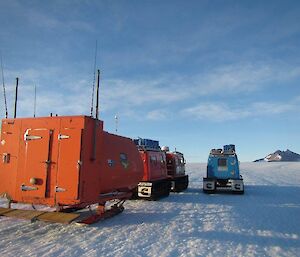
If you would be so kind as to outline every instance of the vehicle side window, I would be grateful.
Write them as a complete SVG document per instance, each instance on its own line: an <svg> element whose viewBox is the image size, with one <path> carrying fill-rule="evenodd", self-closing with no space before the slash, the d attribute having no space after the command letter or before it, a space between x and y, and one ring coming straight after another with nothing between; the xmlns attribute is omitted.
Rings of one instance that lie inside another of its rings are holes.
<svg viewBox="0 0 300 257"><path fill-rule="evenodd" d="M156 156L150 156L150 161L152 164L156 164L157 161Z"/></svg>
<svg viewBox="0 0 300 257"><path fill-rule="evenodd" d="M181 159L180 157L180 162L181 164L185 164L185 161L183 157Z"/></svg>
<svg viewBox="0 0 300 257"><path fill-rule="evenodd" d="M122 165L126 170L129 164L127 154L123 153L120 153L120 161Z"/></svg>
<svg viewBox="0 0 300 257"><path fill-rule="evenodd" d="M218 160L218 166L221 167L227 167L227 159L221 158L219 159Z"/></svg>
<svg viewBox="0 0 300 257"><path fill-rule="evenodd" d="M124 153L120 153L120 160L123 161L127 161L127 155Z"/></svg>

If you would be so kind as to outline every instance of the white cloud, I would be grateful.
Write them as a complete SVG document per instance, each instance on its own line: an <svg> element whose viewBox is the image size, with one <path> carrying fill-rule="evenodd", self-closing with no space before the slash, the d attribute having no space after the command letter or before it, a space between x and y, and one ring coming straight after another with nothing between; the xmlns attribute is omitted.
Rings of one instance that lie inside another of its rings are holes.
<svg viewBox="0 0 300 257"><path fill-rule="evenodd" d="M249 64L247 65L234 65L217 68L201 75L190 76L178 75L167 75L137 79L130 79L126 80L113 78L104 78L100 83L100 108L102 112L110 111L122 113L122 115L133 116L138 116L138 109L143 109L149 119L162 119L164 113L159 113L158 109L165 108L169 109L177 105L185 105L193 100L209 96L221 96L225 99L232 99L243 92L262 90L271 85L273 81L281 81L283 85L289 80L300 76L300 67L284 67L280 70L277 65L272 66L257 66ZM10 105L14 96L14 85L15 77L20 75L20 112L27 115L32 113L33 86L38 85L38 107L46 113L55 112L62 114L90 113L91 93L92 93L91 82L86 78L86 74L76 73L74 77L70 75L70 71L64 71L56 67L44 67L37 69L28 69L16 71L5 70L6 82L10 82L7 87ZM186 114L200 118L208 118L215 114L221 114L215 119L224 120L230 120L250 116L254 109L261 109L259 113L281 113L289 109L291 105L274 105L267 103L256 103L247 108L236 110L225 104L214 104L210 102L185 109Z"/></svg>
<svg viewBox="0 0 300 257"><path fill-rule="evenodd" d="M207 95L216 94L228 96L238 94L242 92L251 92L264 89L274 82L279 82L285 85L285 82L300 77L300 67L291 67L286 65L274 64L264 64L248 63L242 64L229 65L213 69L205 74L196 76L192 80L192 84L195 94L198 90L198 95Z"/></svg>
<svg viewBox="0 0 300 257"><path fill-rule="evenodd" d="M283 113L295 110L296 106L294 104L278 103L272 103L258 102L252 104L253 114L257 113L259 115L274 115Z"/></svg>
<svg viewBox="0 0 300 257"><path fill-rule="evenodd" d="M196 106L184 109L181 113L183 116L188 116L194 119L206 119L218 122L229 120L235 120L237 119L246 117L250 115L249 111L247 110L239 110L232 108L231 108L225 104L213 103L205 103Z"/></svg>
<svg viewBox="0 0 300 257"><path fill-rule="evenodd" d="M65 77L63 77L58 69L54 68L41 68L40 70L32 69L28 69L17 71L6 71L6 89L9 114L11 118L14 109L15 87L15 77L20 75L18 95L18 116L32 116L34 107L34 87L36 84L37 90L37 114L42 116L49 115L50 112L62 115L79 114L89 114L91 91L90 87L86 90L88 82L84 79L74 82ZM3 90L1 90L1 108L3 104ZM1 110L0 116L4 118L4 111Z"/></svg>
<svg viewBox="0 0 300 257"><path fill-rule="evenodd" d="M187 108L181 111L181 116L187 116L193 119L199 119L208 120L216 122L235 120L251 117L262 117L276 115L298 110L300 107L292 103L288 104L284 103L274 103L260 102L256 102L246 106L231 106L225 103L205 103L197 105L193 107Z"/></svg>
<svg viewBox="0 0 300 257"><path fill-rule="evenodd" d="M294 101L296 103L300 103L300 95L296 97Z"/></svg>
<svg viewBox="0 0 300 257"><path fill-rule="evenodd" d="M205 77L203 81L207 88L204 88L204 92L208 94L217 92L222 90L224 92L222 93L231 92L235 93L251 91L255 90L261 86L263 82L270 79L273 72L270 68L266 66L256 67L250 64L235 66L227 66L216 69Z"/></svg>
<svg viewBox="0 0 300 257"><path fill-rule="evenodd" d="M222 96L230 100L234 99L241 93L252 93L270 86L273 82L281 81L284 86L284 82L294 78L300 75L297 67L293 68L282 67L282 71L276 66L257 66L248 64L243 66L227 66L213 70L203 75L198 75L189 77L177 75L173 76L166 75L159 78L146 78L138 80L104 79L102 84L101 95L102 108L106 111L116 108L123 111L131 109L142 108L150 110L155 106L170 108L177 105L184 105L193 99L197 99L208 96ZM250 116L253 109L258 108L262 108L266 111L261 110L261 113L279 113L290 107L281 105L279 107L264 103L257 103L250 108L252 109L233 110L228 106L216 105L208 103L208 104L191 108L187 108L188 113L197 113L198 117L200 112L202 116L210 116L209 112L216 113L221 113L217 119L221 120L234 119ZM162 114L155 110L149 112L148 118L154 119L158 119ZM134 116L136 112L130 112Z"/></svg>
<svg viewBox="0 0 300 257"><path fill-rule="evenodd" d="M77 4L75 2L69 3L62 1L56 2L52 1L43 5L39 7L39 4L27 3L20 1L15 1L11 0L6 2L4 7L3 5L2 8L8 11L6 12L14 14L14 19L21 19L24 24L28 21L35 27L41 27L47 29L62 29L87 31L95 33L96 31L94 27L90 23L86 22L81 19L82 10L82 6L79 8L74 6Z"/></svg>
<svg viewBox="0 0 300 257"><path fill-rule="evenodd" d="M146 118L146 119L153 120L163 120L167 118L168 114L166 110L160 109L156 109L158 110L154 110L147 113Z"/></svg>
<svg viewBox="0 0 300 257"><path fill-rule="evenodd" d="M148 104L155 104L168 105L174 103L206 96L212 96L212 95L232 98L241 93L247 93L265 89L270 86L272 82L281 82L284 86L286 81L300 76L300 67L285 67L262 65L247 64L243 65L234 65L217 68L210 71L204 74L195 75L190 77L183 75L165 75L158 78L153 77L149 78L144 78L139 80L105 79L103 82L104 87L102 93L103 102L106 110L117 105L130 107L141 106Z"/></svg>
<svg viewBox="0 0 300 257"><path fill-rule="evenodd" d="M141 106L147 104L155 104L153 103L167 104L178 101L183 100L189 97L190 95L188 91L184 91L180 88L176 88L176 86L170 86L170 81L166 78L162 78L158 79L130 80L127 81L123 80L118 80L112 79L103 81L102 96L105 105L110 106L118 105L135 106Z"/></svg>
<svg viewBox="0 0 300 257"><path fill-rule="evenodd" d="M47 92L39 91L39 87L37 90L37 116L47 116L51 113L55 114L66 115L89 114L89 105L86 101L88 94L85 93L80 95L75 93L73 89L69 93L59 92L60 91ZM34 111L34 91L33 87L24 87L19 91L18 110L18 116L32 116ZM13 107L13 101L11 98L10 105L10 114L12 113Z"/></svg>

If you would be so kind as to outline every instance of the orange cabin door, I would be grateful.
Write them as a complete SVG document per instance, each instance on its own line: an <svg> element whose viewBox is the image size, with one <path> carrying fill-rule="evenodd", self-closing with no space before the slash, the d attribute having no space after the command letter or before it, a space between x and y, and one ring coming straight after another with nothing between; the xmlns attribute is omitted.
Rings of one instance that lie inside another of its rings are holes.
<svg viewBox="0 0 300 257"><path fill-rule="evenodd" d="M21 183L21 194L23 199L26 200L33 198L37 199L38 198L44 199L47 195L47 174L48 174L51 162L50 157L52 130L44 129L28 129L24 135L25 148L24 157L24 171L19 173L21 177L19 180Z"/></svg>
<svg viewBox="0 0 300 257"><path fill-rule="evenodd" d="M70 204L74 202L73 200L78 200L79 182L81 163L80 157L81 151L81 138L82 130L77 128L78 129L66 128L62 128L58 136L59 144L58 169L57 173L56 194L56 203L68 203Z"/></svg>

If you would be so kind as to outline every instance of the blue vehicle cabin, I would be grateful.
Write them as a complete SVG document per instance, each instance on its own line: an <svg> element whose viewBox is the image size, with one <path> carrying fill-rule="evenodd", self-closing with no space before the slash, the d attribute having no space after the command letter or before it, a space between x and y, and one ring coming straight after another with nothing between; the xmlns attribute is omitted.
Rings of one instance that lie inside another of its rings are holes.
<svg viewBox="0 0 300 257"><path fill-rule="evenodd" d="M221 149L212 149L210 152L207 165L207 177L203 179L203 191L206 193L214 193L217 191L229 191L240 194L244 193L244 188L243 179L240 174L239 167L239 162L235 150L235 145L226 145Z"/></svg>

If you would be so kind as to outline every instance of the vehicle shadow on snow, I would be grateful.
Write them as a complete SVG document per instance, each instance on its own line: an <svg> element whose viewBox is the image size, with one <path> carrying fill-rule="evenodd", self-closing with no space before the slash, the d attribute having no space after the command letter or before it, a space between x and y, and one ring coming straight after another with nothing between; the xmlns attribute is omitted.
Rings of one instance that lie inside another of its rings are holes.
<svg viewBox="0 0 300 257"><path fill-rule="evenodd" d="M292 186L269 186L257 185L255 186L249 186L245 189L248 192L242 197L246 198L241 201L231 202L233 209L233 211L237 213L237 223L245 229L251 230L263 234L268 234L282 238L290 238L290 242L297 241L298 243L298 247L300 247L300 218L299 220L300 212L300 187Z"/></svg>
<svg viewBox="0 0 300 257"><path fill-rule="evenodd" d="M99 222L88 226L93 227L109 227L122 226L148 224L153 224L155 223L164 224L170 221L176 214L175 214L171 212L157 212L159 211L148 213L150 212L136 212L128 210L127 212L126 209L123 213L119 214L116 216Z"/></svg>
<svg viewBox="0 0 300 257"><path fill-rule="evenodd" d="M128 201L128 205L125 205L125 210L120 214L116 215L116 216L99 222L95 224L89 226L104 227L125 226L129 225L152 224L156 223L159 224L166 224L175 217L176 217L177 213L170 210L166 210L164 207L167 198L163 198L157 201L137 200L132 200Z"/></svg>
<svg viewBox="0 0 300 257"><path fill-rule="evenodd" d="M203 194L202 189L198 188L189 188L184 191L179 193L175 193L171 192L169 197L165 198L166 203L167 202L186 203L196 203L198 204L200 199L200 195L202 195Z"/></svg>
<svg viewBox="0 0 300 257"><path fill-rule="evenodd" d="M274 235L270 235L266 236L260 235L240 233L229 232L225 231L204 231L206 232L200 231L202 232L197 232L190 234L182 235L186 240L191 239L196 239L194 238L201 239L211 241L218 241L223 243L228 246L233 245L255 245L262 249L265 247L279 247L283 249L288 249L286 248L294 247L299 248L300 246L299 239L290 238L286 238Z"/></svg>

